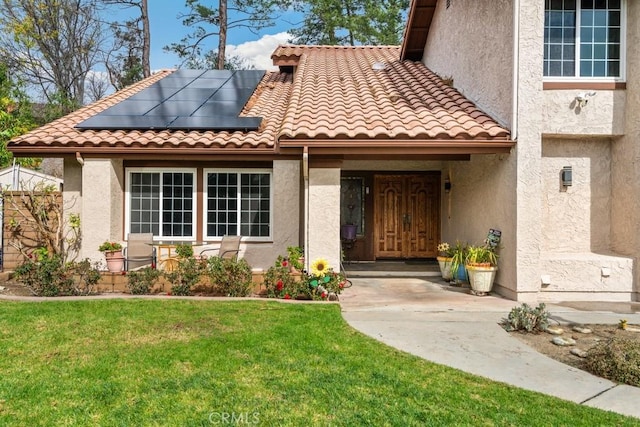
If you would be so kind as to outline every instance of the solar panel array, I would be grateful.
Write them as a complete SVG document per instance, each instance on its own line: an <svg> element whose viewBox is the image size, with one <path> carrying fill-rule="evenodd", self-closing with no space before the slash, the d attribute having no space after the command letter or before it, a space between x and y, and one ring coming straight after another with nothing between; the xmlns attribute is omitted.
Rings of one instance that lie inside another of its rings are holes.
<svg viewBox="0 0 640 427"><path fill-rule="evenodd" d="M261 117L239 117L240 113L266 72L262 70L194 70L180 69L134 95L75 126L79 129L108 130L187 130L242 131L257 130L261 121Z"/></svg>

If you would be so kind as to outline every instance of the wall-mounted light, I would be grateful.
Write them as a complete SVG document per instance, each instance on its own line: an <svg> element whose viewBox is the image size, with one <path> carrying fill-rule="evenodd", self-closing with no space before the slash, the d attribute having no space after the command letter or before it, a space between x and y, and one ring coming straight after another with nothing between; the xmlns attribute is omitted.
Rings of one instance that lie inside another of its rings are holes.
<svg viewBox="0 0 640 427"><path fill-rule="evenodd" d="M566 187L568 186L572 186L572 166L564 166L561 171L561 178L562 186Z"/></svg>
<svg viewBox="0 0 640 427"><path fill-rule="evenodd" d="M449 178L446 178L444 184L444 188L446 193L448 193L452 190L451 189L452 186L450 181Z"/></svg>

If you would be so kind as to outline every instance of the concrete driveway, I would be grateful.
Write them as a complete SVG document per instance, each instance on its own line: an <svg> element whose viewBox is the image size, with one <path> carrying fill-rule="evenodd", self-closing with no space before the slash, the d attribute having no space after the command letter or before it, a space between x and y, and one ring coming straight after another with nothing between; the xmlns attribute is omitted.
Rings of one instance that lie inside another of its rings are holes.
<svg viewBox="0 0 640 427"><path fill-rule="evenodd" d="M503 330L499 323L519 303L493 296L476 297L461 289L444 286L444 282L407 278L352 278L353 286L345 290L339 298L344 318L352 326L363 333L389 345L434 362L446 365L487 378L583 404L640 418L640 389L613 383L551 359L537 352ZM619 314L603 312L585 312L571 308L549 305L549 311L567 321L597 323L618 322ZM626 315L630 323L640 323L640 314Z"/></svg>

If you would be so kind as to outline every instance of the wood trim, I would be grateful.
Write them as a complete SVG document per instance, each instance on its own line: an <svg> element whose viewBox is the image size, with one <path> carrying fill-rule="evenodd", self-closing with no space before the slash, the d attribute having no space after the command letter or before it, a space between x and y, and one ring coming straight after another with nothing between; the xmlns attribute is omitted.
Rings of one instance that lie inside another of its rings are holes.
<svg viewBox="0 0 640 427"><path fill-rule="evenodd" d="M626 82L543 82L543 90L575 90L579 89L586 90L626 90Z"/></svg>
<svg viewBox="0 0 640 427"><path fill-rule="evenodd" d="M267 162L263 161L259 162L255 161L239 162L227 162L215 161L211 162L207 161L194 161L192 160L183 164L177 165L175 160L170 161L162 160L124 160L124 168L133 167L185 167L208 168L214 168L218 167L223 168L234 168L269 169L273 167L273 162Z"/></svg>

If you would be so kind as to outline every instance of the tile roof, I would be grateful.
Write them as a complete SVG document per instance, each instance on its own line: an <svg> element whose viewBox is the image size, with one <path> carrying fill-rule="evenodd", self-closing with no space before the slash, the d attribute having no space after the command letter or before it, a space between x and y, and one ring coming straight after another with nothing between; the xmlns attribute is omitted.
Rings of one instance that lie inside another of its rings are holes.
<svg viewBox="0 0 640 427"><path fill-rule="evenodd" d="M173 72L169 70L159 72L127 88L32 131L11 141L9 147L13 152L47 151L48 153L82 151L87 148L99 149L104 148L112 152L122 149L127 153L132 153L137 148L144 148L147 153L153 149L188 148L201 148L205 149L218 148L234 148L249 149L253 152L262 149L272 153L275 146L276 136L283 118L292 85L291 75L275 72L267 73L248 102L241 115L264 117L259 130L247 132L236 131L232 132L148 130L115 130L82 130L74 128L75 125L131 96Z"/></svg>
<svg viewBox="0 0 640 427"><path fill-rule="evenodd" d="M283 61L290 62L298 58L297 71L291 98L278 139L403 139L426 140L508 140L509 132L453 88L447 85L436 75L419 62L399 61L399 47L353 47L325 46L319 47L281 46L272 55L275 63ZM374 70L374 65L384 65L384 70Z"/></svg>
<svg viewBox="0 0 640 427"><path fill-rule="evenodd" d="M262 124L256 132L144 130L79 130L75 125L140 91L174 71L163 71L114 94L15 139L9 143L9 149L19 155L52 156L77 152L88 153L151 154L189 148L184 153L191 154L244 151L254 153L274 153L279 149L314 144L318 147L337 147L343 144L341 149L373 147L394 150L407 146L441 150L451 146L455 150L472 146L482 152L498 147L503 152L514 145L508 131L419 62L400 61L400 47L344 46L287 46L279 46L272 55L274 64L296 69L295 77L285 72L267 73L243 110L242 115L263 117Z"/></svg>

